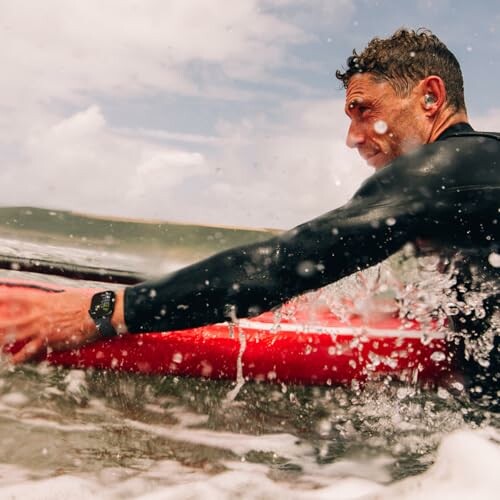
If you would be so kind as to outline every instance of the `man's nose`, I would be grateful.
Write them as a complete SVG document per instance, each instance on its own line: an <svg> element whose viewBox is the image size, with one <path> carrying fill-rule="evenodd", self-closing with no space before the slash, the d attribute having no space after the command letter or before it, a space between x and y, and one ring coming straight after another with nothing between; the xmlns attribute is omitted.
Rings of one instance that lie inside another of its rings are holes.
<svg viewBox="0 0 500 500"><path fill-rule="evenodd" d="M353 121L352 121L349 127L346 139L346 145L350 148L355 148L362 144L365 140L365 136L363 131L361 127Z"/></svg>

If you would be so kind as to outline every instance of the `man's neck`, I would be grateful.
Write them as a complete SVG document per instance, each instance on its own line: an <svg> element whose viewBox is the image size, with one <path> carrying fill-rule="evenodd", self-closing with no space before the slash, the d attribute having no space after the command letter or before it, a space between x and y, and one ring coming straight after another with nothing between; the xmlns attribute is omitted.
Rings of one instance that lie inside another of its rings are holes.
<svg viewBox="0 0 500 500"><path fill-rule="evenodd" d="M450 127L459 123L468 123L468 119L466 111L460 111L451 113L449 112L442 115L437 118L432 127L428 142L429 143L435 142L439 136L441 136L444 131Z"/></svg>

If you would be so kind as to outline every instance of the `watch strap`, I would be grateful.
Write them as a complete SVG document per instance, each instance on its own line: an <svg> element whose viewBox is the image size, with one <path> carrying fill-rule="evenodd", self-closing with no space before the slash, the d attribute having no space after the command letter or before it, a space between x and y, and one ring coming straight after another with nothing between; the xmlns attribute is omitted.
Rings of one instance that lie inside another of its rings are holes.
<svg viewBox="0 0 500 500"><path fill-rule="evenodd" d="M117 335L117 332L110 320L110 318L102 318L100 319L94 319L96 326L97 330L101 336L107 338L111 338Z"/></svg>

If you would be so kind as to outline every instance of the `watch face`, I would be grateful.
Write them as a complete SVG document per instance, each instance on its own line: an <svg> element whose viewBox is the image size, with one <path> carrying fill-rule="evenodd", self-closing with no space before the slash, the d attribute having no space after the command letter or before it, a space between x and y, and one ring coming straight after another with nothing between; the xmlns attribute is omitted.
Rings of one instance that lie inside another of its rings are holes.
<svg viewBox="0 0 500 500"><path fill-rule="evenodd" d="M115 293L112 291L106 291L95 294L92 298L90 312L91 316L95 318L100 318L107 317L111 316L114 310L115 298Z"/></svg>
<svg viewBox="0 0 500 500"><path fill-rule="evenodd" d="M107 293L103 298L101 304L100 303L100 308L103 314L109 314L112 305L111 298Z"/></svg>

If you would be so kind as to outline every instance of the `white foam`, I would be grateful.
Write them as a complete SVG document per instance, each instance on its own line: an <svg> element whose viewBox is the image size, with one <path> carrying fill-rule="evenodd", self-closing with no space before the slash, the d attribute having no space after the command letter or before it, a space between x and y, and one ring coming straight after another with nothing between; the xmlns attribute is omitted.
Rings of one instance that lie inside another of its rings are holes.
<svg viewBox="0 0 500 500"><path fill-rule="evenodd" d="M29 398L25 394L18 392L13 392L6 394L1 397L1 401L8 406L16 407L20 407L24 406L29 403Z"/></svg>
<svg viewBox="0 0 500 500"><path fill-rule="evenodd" d="M236 434L229 432L219 432L201 429L186 428L182 425L171 426L167 427L151 425L132 420L123 420L122 424L144 431L150 434L155 434L176 441L180 441L229 450L239 455L243 455L251 451L259 451L273 453L289 458L302 457L306 455L312 455L313 451L310 445L300 441L297 437L290 434L268 434L262 435Z"/></svg>
<svg viewBox="0 0 500 500"><path fill-rule="evenodd" d="M438 450L435 463L424 473L390 485L381 484L380 479L374 480L355 477L355 471L362 466L361 462L339 462L324 466L324 474L320 482L316 476L301 475L288 482L273 480L268 465L234 461L223 463L227 470L215 474L202 469L184 466L174 461L152 461L138 475L137 470L120 467L104 469L100 474L69 474L40 479L29 479L30 474L20 468L0 464L0 498L25 499L57 499L70 498L78 500L86 498L109 499L133 498L139 500L190 499L219 500L236 498L249 499L273 499L278 498L314 500L393 500L445 500L449 499L458 500L476 498L483 500L497 499L500 488L500 475L497 470L500 459L500 436L497 431L490 429L481 431L459 430L446 436ZM276 438L271 438L271 444L276 444Z"/></svg>
<svg viewBox="0 0 500 500"><path fill-rule="evenodd" d="M18 484L0 487L0 497L4 499L15 500L65 500L69 498L73 500L103 499L112 498L111 495L103 493L100 489L100 485L92 481L83 479L70 475L65 475L54 478L38 480L31 480Z"/></svg>
<svg viewBox="0 0 500 500"><path fill-rule="evenodd" d="M444 499L463 500L469 500L473 498L484 500L498 500L500 490L500 476L499 472L500 456L500 446L491 439L495 431L476 431L460 430L452 433L445 437L440 445L434 465L427 471L419 476L408 478L386 489L381 497L385 500L397 499L414 500Z"/></svg>
<svg viewBox="0 0 500 500"><path fill-rule="evenodd" d="M163 489L138 497L138 500L195 500L201 498L205 500L230 500L235 498L254 499L273 499L280 498L292 500L296 499L313 500L346 500L359 498L363 495L374 494L380 490L380 486L364 480L347 478L334 480L334 485L327 488L314 489L310 487L306 489L299 488L295 486L282 484L275 482L264 475L257 475L253 472L228 471L204 480L193 482L188 485L178 485L167 489Z"/></svg>

